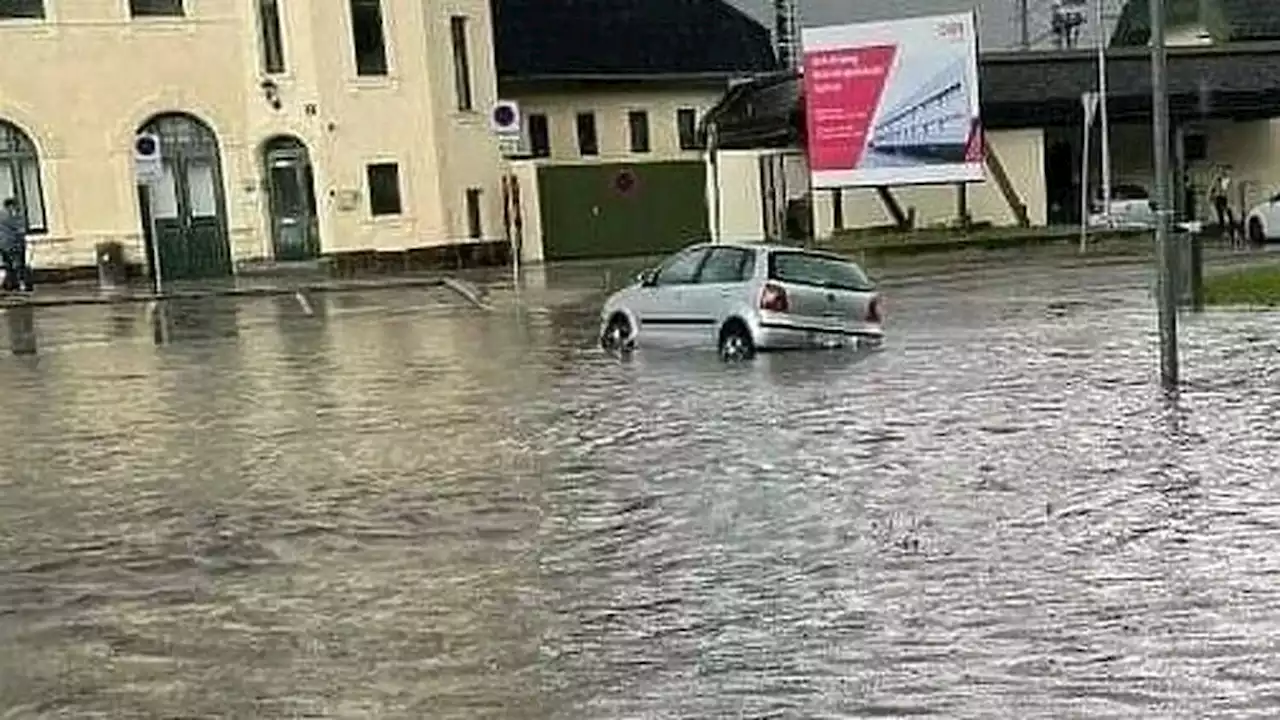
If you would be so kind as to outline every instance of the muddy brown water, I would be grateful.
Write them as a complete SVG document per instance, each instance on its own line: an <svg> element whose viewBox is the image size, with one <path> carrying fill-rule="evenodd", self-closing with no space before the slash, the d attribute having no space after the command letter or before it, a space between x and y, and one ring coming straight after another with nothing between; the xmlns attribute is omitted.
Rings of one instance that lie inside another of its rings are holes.
<svg viewBox="0 0 1280 720"><path fill-rule="evenodd" d="M863 358L833 353L773 356L728 368L708 354L640 353L626 364L598 353L591 343L602 272L586 266L550 273L550 287L492 288L492 314L427 291L374 291L318 298L310 318L290 298L178 302L157 334L141 306L11 310L0 363L0 718L693 718L738 717L1142 718L1275 717L1280 714L1280 561L1278 315L1219 312L1184 319L1186 389L1174 399L1155 390L1155 336L1145 268L1127 265L1073 269L1010 264L996 270L886 279L891 336L883 351Z"/></svg>

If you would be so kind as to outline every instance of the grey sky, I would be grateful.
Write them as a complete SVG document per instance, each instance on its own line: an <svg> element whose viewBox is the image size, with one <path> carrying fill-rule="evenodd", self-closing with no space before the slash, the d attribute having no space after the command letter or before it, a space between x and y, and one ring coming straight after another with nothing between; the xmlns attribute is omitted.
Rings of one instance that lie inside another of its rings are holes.
<svg viewBox="0 0 1280 720"><path fill-rule="evenodd" d="M799 0L801 25L806 26L835 24L939 13L961 12L977 7L982 47L986 49L1012 48L1017 45L1020 37L1017 0ZM1052 40L1047 35L1054 0L1028 0L1030 33L1033 40L1041 39L1039 46L1051 46ZM772 30L772 0L727 0L749 12ZM1125 0L1104 0L1108 18L1107 25L1112 25ZM1082 34L1081 44L1092 44L1087 26Z"/></svg>

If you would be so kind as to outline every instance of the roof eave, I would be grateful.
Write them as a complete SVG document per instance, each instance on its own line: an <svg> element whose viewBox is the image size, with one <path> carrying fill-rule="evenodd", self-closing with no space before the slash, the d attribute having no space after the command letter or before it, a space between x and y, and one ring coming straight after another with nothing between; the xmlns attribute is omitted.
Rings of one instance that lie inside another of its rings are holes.
<svg viewBox="0 0 1280 720"><path fill-rule="evenodd" d="M499 77L499 83L542 84L579 83L684 83L723 82L741 79L752 79L769 73L765 71L714 71L712 72L679 73L574 73L528 74L507 74Z"/></svg>

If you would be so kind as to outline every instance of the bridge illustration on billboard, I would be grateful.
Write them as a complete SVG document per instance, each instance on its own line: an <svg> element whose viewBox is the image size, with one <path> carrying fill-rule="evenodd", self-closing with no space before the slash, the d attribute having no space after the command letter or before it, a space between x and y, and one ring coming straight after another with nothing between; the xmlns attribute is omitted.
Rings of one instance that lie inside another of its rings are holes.
<svg viewBox="0 0 1280 720"><path fill-rule="evenodd" d="M968 59L960 56L910 94L882 112L882 119L874 124L863 167L887 167L925 163L963 163L972 126L972 99L968 96L966 78L969 68Z"/></svg>

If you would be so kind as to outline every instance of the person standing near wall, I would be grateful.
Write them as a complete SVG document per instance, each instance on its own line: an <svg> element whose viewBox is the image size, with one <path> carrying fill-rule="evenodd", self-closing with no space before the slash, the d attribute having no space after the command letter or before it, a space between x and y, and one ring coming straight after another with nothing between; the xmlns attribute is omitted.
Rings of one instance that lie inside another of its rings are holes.
<svg viewBox="0 0 1280 720"><path fill-rule="evenodd" d="M1232 184L1229 169L1224 166L1219 169L1218 174L1210 185L1209 194L1210 205L1214 208L1219 229L1234 247L1238 246L1237 239L1238 235L1234 215L1231 208L1230 195Z"/></svg>
<svg viewBox="0 0 1280 720"><path fill-rule="evenodd" d="M3 201L3 213L0 217L0 257L3 261L4 271L3 290L8 291L19 290L29 292L33 290L30 268L27 261L27 244L26 240L27 226L25 218L20 211L17 200L13 198L8 198Z"/></svg>

